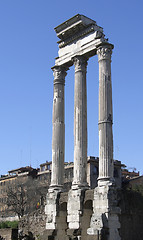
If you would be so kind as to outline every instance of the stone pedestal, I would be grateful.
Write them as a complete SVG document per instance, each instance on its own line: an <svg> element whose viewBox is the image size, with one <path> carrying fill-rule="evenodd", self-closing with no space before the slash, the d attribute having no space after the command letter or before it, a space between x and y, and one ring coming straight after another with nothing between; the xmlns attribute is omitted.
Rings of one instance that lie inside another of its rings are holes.
<svg viewBox="0 0 143 240"><path fill-rule="evenodd" d="M58 191L49 189L47 196L47 203L45 207L45 214L47 215L46 228L46 229L50 230L54 230L56 229L56 225L58 212L58 201L60 197L60 192Z"/></svg>
<svg viewBox="0 0 143 240"><path fill-rule="evenodd" d="M101 237L96 239L116 240L120 240L121 239L119 233L120 224L118 216L120 213L120 208L117 207L117 199L115 186L111 184L112 185L109 184L95 188L94 192L93 209L93 214L91 219L90 228L86 232L90 235L100 236Z"/></svg>
<svg viewBox="0 0 143 240"><path fill-rule="evenodd" d="M80 229L80 226L83 207L84 194L84 190L78 189L73 190L73 189L69 191L68 196L67 212L68 211L67 221L69 225L69 229Z"/></svg>

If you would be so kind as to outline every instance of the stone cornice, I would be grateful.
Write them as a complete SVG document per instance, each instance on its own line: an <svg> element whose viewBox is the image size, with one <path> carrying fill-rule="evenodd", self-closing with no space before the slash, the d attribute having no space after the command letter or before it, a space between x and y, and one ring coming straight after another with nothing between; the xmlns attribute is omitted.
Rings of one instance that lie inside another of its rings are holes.
<svg viewBox="0 0 143 240"><path fill-rule="evenodd" d="M63 40L64 39L68 36L73 34L73 33L77 32L82 29L87 27L87 26L92 24L96 25L96 22L93 20L83 15L78 14L74 16L61 24L54 28L57 34L57 38L58 37Z"/></svg>
<svg viewBox="0 0 143 240"><path fill-rule="evenodd" d="M95 39L97 39L106 36L102 33L104 32L101 32L99 27L92 24L92 25L89 26L81 31L80 31L75 34L73 34L69 37L64 40L62 40L58 41L59 47L60 48L62 48L71 43L89 34L89 33L96 32L96 36Z"/></svg>

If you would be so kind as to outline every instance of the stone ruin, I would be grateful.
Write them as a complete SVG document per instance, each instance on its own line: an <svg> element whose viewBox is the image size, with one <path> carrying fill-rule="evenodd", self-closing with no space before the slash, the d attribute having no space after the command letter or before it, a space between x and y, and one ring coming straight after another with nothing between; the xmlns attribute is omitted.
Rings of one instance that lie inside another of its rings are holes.
<svg viewBox="0 0 143 240"><path fill-rule="evenodd" d="M87 239L91 240L93 239L120 240L119 230L120 226L118 215L120 214L120 209L117 205L115 181L113 175L113 143L112 126L113 122L112 113L112 93L111 70L111 59L113 44L109 43L103 32L103 29L96 24L96 22L85 16L78 14L55 28L56 33L59 40L58 42L59 48L58 56L55 61L55 66L52 68L54 76L53 116L52 151L52 170L51 183L47 195L45 210L47 216L46 225L48 240L56 239L60 240L65 239L80 239L82 240ZM88 59L94 55L98 55L99 71L99 119L98 123L99 129L99 168L98 185L94 190L90 190L86 180L87 150L87 110L86 77ZM66 73L73 64L75 68L74 110L74 175L71 189L66 193L63 187L65 141L64 102L64 90Z"/></svg>

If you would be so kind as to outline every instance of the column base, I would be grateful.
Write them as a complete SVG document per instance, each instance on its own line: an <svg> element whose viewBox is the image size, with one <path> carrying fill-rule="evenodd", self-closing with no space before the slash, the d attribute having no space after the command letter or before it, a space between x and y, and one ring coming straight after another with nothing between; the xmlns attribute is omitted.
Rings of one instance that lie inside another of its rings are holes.
<svg viewBox="0 0 143 240"><path fill-rule="evenodd" d="M59 201L61 190L59 187L58 189L52 188L55 186L51 186L48 191L47 196L47 203L45 207L45 213L47 216L46 225L46 229L53 230L57 229L56 228L56 226L57 218L56 220L58 213L59 205Z"/></svg>
<svg viewBox="0 0 143 240"><path fill-rule="evenodd" d="M87 229L87 234L89 235L93 235L103 237L103 239L112 240L119 240L121 239L119 233L120 224L118 216L120 213L120 209L117 205L117 198L116 189L110 181L105 185L101 185L95 188L94 192L93 209L93 213L91 219L90 226L91 227Z"/></svg>
<svg viewBox="0 0 143 240"><path fill-rule="evenodd" d="M63 190L63 185L50 185L48 191L48 192L59 191L57 192L62 192Z"/></svg>
<svg viewBox="0 0 143 240"><path fill-rule="evenodd" d="M77 189L85 190L89 189L89 186L87 182L80 184L82 183L74 183L73 181L72 186L72 188L71 186L72 190L79 190Z"/></svg>
<svg viewBox="0 0 143 240"><path fill-rule="evenodd" d="M115 182L114 178L106 177L100 177L96 180L98 180L98 187L107 186L115 186Z"/></svg>
<svg viewBox="0 0 143 240"><path fill-rule="evenodd" d="M67 221L69 225L69 229L73 229L78 230L76 229L80 230L81 216L82 216L83 208L83 203L85 191L85 187L84 189L78 188L74 188L70 190L68 194L68 201L67 208L68 212Z"/></svg>

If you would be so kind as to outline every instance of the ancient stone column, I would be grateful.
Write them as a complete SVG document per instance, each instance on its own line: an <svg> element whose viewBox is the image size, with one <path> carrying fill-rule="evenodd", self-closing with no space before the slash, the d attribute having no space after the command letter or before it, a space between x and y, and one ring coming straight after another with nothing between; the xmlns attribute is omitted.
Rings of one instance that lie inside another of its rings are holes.
<svg viewBox="0 0 143 240"><path fill-rule="evenodd" d="M80 230L81 217L83 212L83 200L84 192L87 188L86 170L87 160L87 107L86 84L86 74L87 60L82 56L77 56L73 58L73 60L75 68L75 78L74 101L74 176L72 185L72 189L68 192L67 214L68 212L67 219L69 229L74 229L72 230L78 229Z"/></svg>
<svg viewBox="0 0 143 240"><path fill-rule="evenodd" d="M99 173L98 184L102 182L107 180L111 181L113 178L113 145L112 124L112 120L113 122L112 113L112 94L111 73L111 57L113 45L107 43L106 45L102 45L98 47L97 51L99 66L99 124Z"/></svg>
<svg viewBox="0 0 143 240"><path fill-rule="evenodd" d="M64 87L65 83L66 69L62 67L56 66L52 68L54 77L54 87L53 108L53 123L52 144L52 170L51 183L50 188L58 189L62 188L63 183L64 169L64 162L65 142L65 125L64 120L65 116L64 111Z"/></svg>
<svg viewBox="0 0 143 240"><path fill-rule="evenodd" d="M104 43L98 47L97 50L99 65L99 171L98 186L94 190L93 209L93 213L91 219L90 226L87 230L88 235L94 235L95 239L103 238L110 240L121 240L119 233L120 224L118 216L121 210L116 206L117 199L113 177L113 147L112 124L112 95L111 72L111 57L113 46L108 43Z"/></svg>
<svg viewBox="0 0 143 240"><path fill-rule="evenodd" d="M72 186L73 188L85 186L87 185L86 175L87 155L87 104L86 83L86 77L87 59L86 59L82 56L77 56L73 58L73 60L75 68L75 79L74 100L74 177Z"/></svg>

